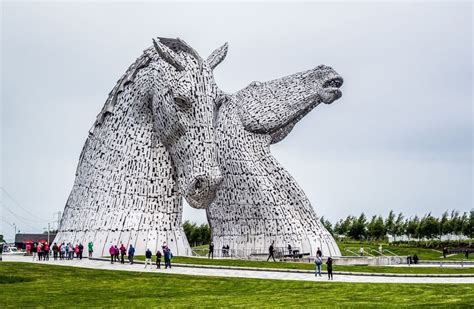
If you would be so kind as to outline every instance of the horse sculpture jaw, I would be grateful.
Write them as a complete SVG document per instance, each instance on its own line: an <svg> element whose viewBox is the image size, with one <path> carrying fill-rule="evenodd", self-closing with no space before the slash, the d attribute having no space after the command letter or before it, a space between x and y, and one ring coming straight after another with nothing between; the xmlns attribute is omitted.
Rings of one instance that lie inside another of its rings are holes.
<svg viewBox="0 0 474 309"><path fill-rule="evenodd" d="M340 89L338 89L342 86L343 82L343 78L336 73L334 74L330 74L323 84L322 91L321 99L323 103L328 104L330 104L341 97L342 93Z"/></svg>

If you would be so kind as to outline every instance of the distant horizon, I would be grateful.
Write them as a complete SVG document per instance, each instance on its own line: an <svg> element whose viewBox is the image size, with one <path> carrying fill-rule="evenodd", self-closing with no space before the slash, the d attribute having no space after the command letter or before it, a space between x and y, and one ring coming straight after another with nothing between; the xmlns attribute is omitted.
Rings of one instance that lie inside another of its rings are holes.
<svg viewBox="0 0 474 309"><path fill-rule="evenodd" d="M341 99L330 105L321 105L302 119L285 140L272 146L272 154L295 179L309 198L318 216L328 219L334 224L338 219L364 212L367 217L386 214L390 209L411 216L431 213L438 218L445 211L470 212L473 207L473 195L472 24L472 2L360 3L117 3L92 2L82 3L50 3L2 2L1 99L0 187L7 191L0 190L0 233L8 239L13 235L13 222L22 232L39 231L57 219L57 212L63 210L73 184L79 156L88 132L116 81L156 36L179 37L185 40L204 57L224 42L229 41L229 55L215 71L216 83L224 91L232 94L255 80L266 81L309 69L321 64L332 66L344 79ZM183 220L192 219L199 223L207 222L205 212L185 205Z"/></svg>

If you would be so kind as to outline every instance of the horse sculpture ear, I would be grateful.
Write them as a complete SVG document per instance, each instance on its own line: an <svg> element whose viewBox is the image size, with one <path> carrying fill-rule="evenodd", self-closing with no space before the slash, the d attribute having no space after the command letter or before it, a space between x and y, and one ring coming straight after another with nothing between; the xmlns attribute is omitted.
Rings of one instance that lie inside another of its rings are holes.
<svg viewBox="0 0 474 309"><path fill-rule="evenodd" d="M155 49L161 58L165 61L171 65L178 71L182 71L186 68L185 67L180 61L177 54L170 49L164 45L158 39L158 43L154 38L153 42Z"/></svg>
<svg viewBox="0 0 474 309"><path fill-rule="evenodd" d="M226 41L226 43L217 49L212 52L210 56L206 60L210 67L213 69L220 63L225 59L228 49L228 44Z"/></svg>

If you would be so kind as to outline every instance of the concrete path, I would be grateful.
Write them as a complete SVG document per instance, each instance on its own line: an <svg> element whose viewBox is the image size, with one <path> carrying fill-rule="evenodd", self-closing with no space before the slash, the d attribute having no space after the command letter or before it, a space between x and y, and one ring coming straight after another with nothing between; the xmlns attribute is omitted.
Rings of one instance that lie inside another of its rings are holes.
<svg viewBox="0 0 474 309"><path fill-rule="evenodd" d="M219 269L195 267L195 268L174 266L172 269L157 269L154 267L145 269L143 264L136 264L132 265L126 264L123 265L118 263L112 264L109 262L98 260L87 260L89 259L66 261L55 261L51 260L46 262L32 261L32 258L19 255L3 255L3 262L23 262L78 267L107 270L118 270L140 272L191 275L226 277L251 278L263 279L290 280L324 282L328 281L327 276L317 277L310 273L263 271L232 269L227 269L217 268ZM335 275L333 282L354 282L377 283L451 283L455 284L464 283L474 283L474 277L393 277L350 275Z"/></svg>

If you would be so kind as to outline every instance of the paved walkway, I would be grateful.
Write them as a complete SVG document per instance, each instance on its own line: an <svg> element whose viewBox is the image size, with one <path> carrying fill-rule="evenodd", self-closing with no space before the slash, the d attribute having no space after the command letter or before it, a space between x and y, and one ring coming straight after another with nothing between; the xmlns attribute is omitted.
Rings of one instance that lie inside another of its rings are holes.
<svg viewBox="0 0 474 309"><path fill-rule="evenodd" d="M157 269L154 267L145 269L143 264L136 264L132 265L126 264L123 265L118 263L112 264L109 262L98 260L87 260L89 259L66 261L57 261L51 260L46 262L32 261L32 258L18 255L3 255L3 261L26 262L44 264L58 265L108 270L118 270L139 272L176 274L227 277L251 278L264 279L289 280L309 281L324 282L328 281L326 276L316 277L312 274L308 273L265 271L261 271L247 270L202 268L198 267L195 268L175 266L171 269ZM474 277L468 277L391 277L351 275L335 275L333 282L354 282L377 283L469 283L474 284Z"/></svg>

